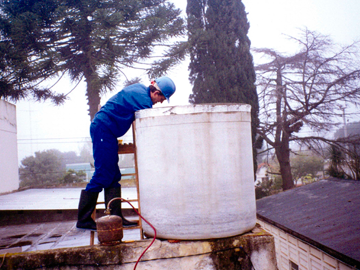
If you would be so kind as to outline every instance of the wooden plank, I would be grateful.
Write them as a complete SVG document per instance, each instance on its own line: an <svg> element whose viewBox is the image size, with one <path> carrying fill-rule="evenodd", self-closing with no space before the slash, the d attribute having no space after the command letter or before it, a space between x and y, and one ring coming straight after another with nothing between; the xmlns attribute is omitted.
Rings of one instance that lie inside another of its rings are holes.
<svg viewBox="0 0 360 270"><path fill-rule="evenodd" d="M118 154L130 154L135 153L135 148L134 144L130 143L128 144L118 144Z"/></svg>

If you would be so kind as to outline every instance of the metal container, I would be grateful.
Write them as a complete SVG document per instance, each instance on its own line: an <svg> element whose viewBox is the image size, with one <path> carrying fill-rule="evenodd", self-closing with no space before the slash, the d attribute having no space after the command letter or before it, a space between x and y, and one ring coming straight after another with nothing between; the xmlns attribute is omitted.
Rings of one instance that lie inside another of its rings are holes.
<svg viewBox="0 0 360 270"><path fill-rule="evenodd" d="M141 214L156 228L158 237L168 239L198 239L221 238L241 234L252 229L256 223L256 214L254 182L253 157L252 153L250 105L242 104L206 104L198 105L163 107L143 110L136 112L136 126L135 130L136 140ZM143 222L143 228L146 235L153 236L152 228Z"/></svg>
<svg viewBox="0 0 360 270"><path fill-rule="evenodd" d="M121 240L123 237L123 230L122 221L121 217L114 215L108 215L100 218L96 220L98 239L101 245L115 245L121 242Z"/></svg>

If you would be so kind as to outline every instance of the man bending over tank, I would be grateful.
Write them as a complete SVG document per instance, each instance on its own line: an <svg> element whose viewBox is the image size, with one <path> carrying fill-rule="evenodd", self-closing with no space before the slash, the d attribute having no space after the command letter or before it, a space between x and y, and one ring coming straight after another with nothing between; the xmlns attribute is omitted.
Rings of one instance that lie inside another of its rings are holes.
<svg viewBox="0 0 360 270"><path fill-rule="evenodd" d="M93 145L93 153L95 168L94 175L86 187L81 193L78 209L78 215L77 228L96 230L96 224L91 215L96 206L98 195L104 188L105 192L105 199L106 207L110 200L117 197L121 197L121 191L119 182L121 178L121 174L118 165L118 143L117 138L123 136L129 129L134 119L134 113L139 110L149 108L158 102L162 103L165 99L169 101L170 96L172 96L176 89L174 82L169 77L161 77L151 82L149 87L139 83L128 86L108 100L106 104L96 114L90 126L90 133ZM127 220L122 215L120 200L115 200L111 206L111 215L117 215L122 218L124 227L136 226L138 224Z"/></svg>

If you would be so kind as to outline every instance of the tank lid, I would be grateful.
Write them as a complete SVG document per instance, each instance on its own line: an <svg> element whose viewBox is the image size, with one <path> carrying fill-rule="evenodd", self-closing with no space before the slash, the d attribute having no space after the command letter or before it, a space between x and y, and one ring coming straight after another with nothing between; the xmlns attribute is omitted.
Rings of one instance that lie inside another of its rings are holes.
<svg viewBox="0 0 360 270"><path fill-rule="evenodd" d="M147 109L140 110L135 113L135 119L150 117L169 115L178 114L191 114L198 113L221 112L251 112L251 106L247 104L231 103L214 103L210 104L198 104L166 107L162 107Z"/></svg>

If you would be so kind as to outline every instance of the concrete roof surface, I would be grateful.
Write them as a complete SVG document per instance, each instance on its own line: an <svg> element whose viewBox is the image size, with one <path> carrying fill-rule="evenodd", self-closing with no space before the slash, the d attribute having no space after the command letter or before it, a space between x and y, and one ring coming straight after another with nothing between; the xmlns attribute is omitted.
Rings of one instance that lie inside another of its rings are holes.
<svg viewBox="0 0 360 270"><path fill-rule="evenodd" d="M61 248L68 247L86 246L90 244L90 230L76 229L76 220L66 220L51 222L47 222L26 224L25 219L23 223L15 225L0 225L0 254L9 253ZM54 188L50 189L31 189L0 195L0 222L3 215L8 215L7 211L31 212L33 210L46 210L43 212L53 212L57 210L77 210L81 191L82 188ZM140 229L124 230L123 241L127 241L140 240ZM122 198L127 199L136 199L137 195L136 188L122 188ZM125 217L132 221L139 220L137 216ZM103 192L99 194L98 201L104 201L104 197ZM131 206L124 202L122 208L131 208ZM95 232L95 244L98 244L97 234ZM100 204L97 208L104 209L104 204ZM136 208L138 203L131 202Z"/></svg>
<svg viewBox="0 0 360 270"><path fill-rule="evenodd" d="M360 265L360 181L348 180L343 180L332 178L323 180L299 187L274 195L257 200L257 211L258 217L315 246L338 258Z"/></svg>
<svg viewBox="0 0 360 270"><path fill-rule="evenodd" d="M31 251L55 249L59 248L72 247L86 246L90 245L90 230L76 229L76 221L71 221L52 222L5 226L0 226L0 254ZM128 229L123 231L123 237L122 241L133 241L140 240L140 229ZM97 232L95 232L94 239L94 244L99 244L97 236ZM131 218L130 220L136 220Z"/></svg>
<svg viewBox="0 0 360 270"><path fill-rule="evenodd" d="M77 209L82 188L54 188L50 189L31 189L0 195L0 210L50 210L70 210ZM137 199L137 194L135 186L134 188L122 188L122 198L127 199ZM104 201L104 192L99 193L98 201ZM131 208L131 206L127 203L123 203L123 208ZM104 209L104 205L100 204L97 208ZM137 202L133 202L133 206L137 208Z"/></svg>

